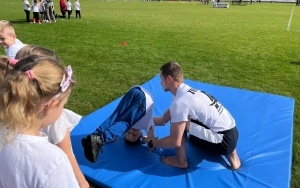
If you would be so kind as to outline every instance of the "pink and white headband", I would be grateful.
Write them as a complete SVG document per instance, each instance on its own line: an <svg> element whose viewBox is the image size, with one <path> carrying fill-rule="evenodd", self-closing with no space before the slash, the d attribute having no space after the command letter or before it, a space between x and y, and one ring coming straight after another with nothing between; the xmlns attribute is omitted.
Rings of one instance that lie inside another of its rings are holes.
<svg viewBox="0 0 300 188"><path fill-rule="evenodd" d="M60 93L59 91L58 95L63 92L65 92L68 88L72 80L72 76L73 72L71 67L72 66L68 65L67 70L67 77L66 77L65 73L62 80L60 84L60 89L61 87ZM25 72L30 80L33 80L34 79L34 75L32 71L33 70L28 70Z"/></svg>
<svg viewBox="0 0 300 188"><path fill-rule="evenodd" d="M61 92L65 92L69 86L72 80L72 76L73 72L71 67L72 66L68 65L67 70L67 79L65 75L63 77L62 81L60 85L61 89Z"/></svg>

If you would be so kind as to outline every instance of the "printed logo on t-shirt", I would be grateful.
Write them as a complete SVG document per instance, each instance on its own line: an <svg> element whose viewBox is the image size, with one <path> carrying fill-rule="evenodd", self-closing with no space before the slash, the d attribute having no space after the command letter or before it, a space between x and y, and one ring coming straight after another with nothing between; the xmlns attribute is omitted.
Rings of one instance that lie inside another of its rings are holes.
<svg viewBox="0 0 300 188"><path fill-rule="evenodd" d="M210 106L214 106L220 115L222 113L223 109L223 107L221 103L211 95L203 91L200 91L207 96L211 101L212 103L211 102Z"/></svg>

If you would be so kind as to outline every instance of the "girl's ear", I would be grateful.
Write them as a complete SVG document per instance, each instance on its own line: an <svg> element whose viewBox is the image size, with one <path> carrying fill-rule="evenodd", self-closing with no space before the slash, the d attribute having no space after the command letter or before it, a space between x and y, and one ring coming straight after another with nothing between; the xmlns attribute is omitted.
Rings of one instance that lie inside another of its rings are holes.
<svg viewBox="0 0 300 188"><path fill-rule="evenodd" d="M61 102L59 101L61 100L55 99L49 103L49 108L52 109L56 108L59 104Z"/></svg>
<svg viewBox="0 0 300 188"><path fill-rule="evenodd" d="M60 101L56 99L52 100L45 108L45 112L47 113L51 111L57 107L59 105Z"/></svg>

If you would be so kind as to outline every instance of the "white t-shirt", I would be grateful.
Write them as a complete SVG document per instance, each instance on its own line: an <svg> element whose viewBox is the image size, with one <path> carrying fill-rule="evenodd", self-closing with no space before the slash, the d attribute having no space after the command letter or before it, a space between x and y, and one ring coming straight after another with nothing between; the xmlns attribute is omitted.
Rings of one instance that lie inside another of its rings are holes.
<svg viewBox="0 0 300 188"><path fill-rule="evenodd" d="M41 12L41 13L45 11L45 7L44 3L40 3L39 6L39 12Z"/></svg>
<svg viewBox="0 0 300 188"><path fill-rule="evenodd" d="M139 86L144 93L146 98L146 111L145 116L144 116L135 124L131 127L133 128L141 130L145 130L147 133L151 126L152 126L154 131L154 125L152 113L153 112L154 104L151 94L144 88L140 86ZM135 86L133 87L138 87L136 86Z"/></svg>
<svg viewBox="0 0 300 188"><path fill-rule="evenodd" d="M187 121L190 119L196 120L202 123L212 130L213 132L217 132L231 129L231 128L235 127L235 120L223 105L218 101L214 98L208 94L202 91L194 89L187 85L183 83L178 88L175 96L170 107L171 122L178 122Z"/></svg>
<svg viewBox="0 0 300 188"><path fill-rule="evenodd" d="M25 46L20 40L16 39L14 44L5 49L6 55L11 58L15 58L16 55L19 50Z"/></svg>
<svg viewBox="0 0 300 188"><path fill-rule="evenodd" d="M36 3L35 5L33 2L33 7L32 8L33 12L39 12L40 4L41 3Z"/></svg>
<svg viewBox="0 0 300 188"><path fill-rule="evenodd" d="M29 1L28 0L24 0L24 10L26 10L30 11L31 8L30 7Z"/></svg>
<svg viewBox="0 0 300 188"><path fill-rule="evenodd" d="M80 5L79 1L75 1L74 4L75 10L80 10Z"/></svg>
<svg viewBox="0 0 300 188"><path fill-rule="evenodd" d="M71 165L65 153L58 147L48 142L48 137L44 134L40 132L40 136L37 136L18 134L10 144L1 139L0 158L1 163L0 172L0 188L22 188L26 187L35 188L69 187L75 188L80 187L74 173ZM5 130L0 133L2 139L3 138Z"/></svg>
<svg viewBox="0 0 300 188"><path fill-rule="evenodd" d="M67 10L70 10L68 11L72 10L72 5L70 1L66 3Z"/></svg>
<svg viewBox="0 0 300 188"><path fill-rule="evenodd" d="M49 141L51 143L56 145L62 141L65 136L67 129L70 128L70 131L77 125L82 117L82 116L79 115L67 109L63 109L61 116L58 119L54 124L41 129L41 131L47 135L48 135Z"/></svg>

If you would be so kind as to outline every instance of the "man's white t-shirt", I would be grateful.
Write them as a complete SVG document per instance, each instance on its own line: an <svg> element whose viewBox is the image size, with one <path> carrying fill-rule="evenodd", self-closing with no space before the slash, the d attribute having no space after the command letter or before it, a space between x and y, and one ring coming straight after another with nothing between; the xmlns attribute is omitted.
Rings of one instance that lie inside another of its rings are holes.
<svg viewBox="0 0 300 188"><path fill-rule="evenodd" d="M178 88L175 96L170 107L171 121L172 123L177 122L187 121L190 119L196 120L202 123L214 132L224 131L235 127L235 120L224 106L212 96L202 91L198 90L192 88L186 84L182 83Z"/></svg>

